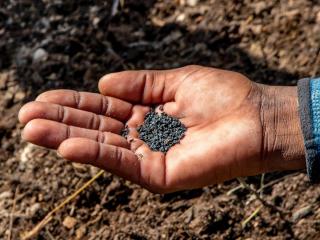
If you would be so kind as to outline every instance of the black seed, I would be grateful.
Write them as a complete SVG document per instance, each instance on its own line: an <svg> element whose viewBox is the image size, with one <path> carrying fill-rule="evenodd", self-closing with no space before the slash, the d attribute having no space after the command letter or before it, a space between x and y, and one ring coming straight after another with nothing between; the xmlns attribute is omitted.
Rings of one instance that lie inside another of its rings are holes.
<svg viewBox="0 0 320 240"><path fill-rule="evenodd" d="M178 143L184 136L185 132L187 129L180 121L180 120L173 117L169 116L165 113L158 114L152 110L146 114L143 125L140 126L136 129L139 133L139 138L148 144L149 147L154 151L160 151L166 153L169 149L169 148Z"/></svg>
<svg viewBox="0 0 320 240"><path fill-rule="evenodd" d="M126 139L129 133L129 129L127 125L126 125L124 129L122 129L121 134L121 136L125 137Z"/></svg>

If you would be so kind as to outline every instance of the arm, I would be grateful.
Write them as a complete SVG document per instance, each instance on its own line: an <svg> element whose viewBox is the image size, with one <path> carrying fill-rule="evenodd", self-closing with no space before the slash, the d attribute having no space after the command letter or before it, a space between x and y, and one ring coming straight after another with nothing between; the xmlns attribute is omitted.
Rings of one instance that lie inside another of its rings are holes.
<svg viewBox="0 0 320 240"><path fill-rule="evenodd" d="M24 139L36 144L56 149L64 158L74 161L94 165L121 176L138 184L154 192L168 192L205 186L237 177L253 175L278 170L300 169L305 167L303 139L299 121L297 91L296 87L275 87L257 84L238 73L216 69L197 66L190 66L177 69L161 71L128 71L106 75L99 81L99 89L102 95L90 93L80 93L68 90L57 90L43 93L33 102L28 104L21 109L19 116L20 121L27 124L23 134ZM142 124L145 115L154 104L161 104L165 112L180 119L187 128L186 135L179 144L172 147L166 154L151 151L147 145L138 138L136 127ZM125 124L131 129L129 142L118 135Z"/></svg>
<svg viewBox="0 0 320 240"><path fill-rule="evenodd" d="M262 145L264 154L262 155L262 159L266 157L268 164L266 171L283 170L289 170L305 168L305 163L303 139L300 123L297 87L272 86L260 85L263 93L261 99L261 120L263 131Z"/></svg>

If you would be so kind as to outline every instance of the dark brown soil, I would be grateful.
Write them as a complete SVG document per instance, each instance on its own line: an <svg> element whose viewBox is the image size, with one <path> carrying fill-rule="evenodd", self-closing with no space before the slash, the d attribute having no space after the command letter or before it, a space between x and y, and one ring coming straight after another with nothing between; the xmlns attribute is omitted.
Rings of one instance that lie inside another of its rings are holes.
<svg viewBox="0 0 320 240"><path fill-rule="evenodd" d="M70 88L89 91L97 91L97 79L105 73L126 69L162 69L194 64L218 67L242 72L255 81L270 84L293 85L300 77L320 75L320 2L316 0L275 1L253 0L244 1L228 0L192 0L158 1L124 0L124 6L112 11L112 1L41 0L5 1L0 1L0 179L0 239L19 239L20 233L33 227L50 210L97 172L95 168L71 163L61 159L53 152L22 142L20 136L22 126L17 123L17 113L21 105L46 89L59 88ZM196 190L164 195L153 194L107 173L55 216L53 220L40 232L38 239L265 239L320 239L320 189L318 185L309 185L305 173L275 173L265 175L265 184L274 183L264 190L263 198L290 213L282 217L278 212L265 207L243 228L240 223L261 205L248 190L240 189L228 194L230 190L240 185L236 180ZM259 188L261 176L245 179L252 187ZM13 210L14 198L17 205Z"/></svg>

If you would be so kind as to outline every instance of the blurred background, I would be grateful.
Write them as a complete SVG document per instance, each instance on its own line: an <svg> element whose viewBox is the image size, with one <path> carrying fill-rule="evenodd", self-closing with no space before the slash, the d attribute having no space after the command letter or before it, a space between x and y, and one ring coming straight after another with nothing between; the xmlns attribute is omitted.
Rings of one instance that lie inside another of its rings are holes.
<svg viewBox="0 0 320 240"><path fill-rule="evenodd" d="M0 239L19 239L20 233L31 229L55 206L97 173L98 169L64 161L53 152L21 141L20 135L22 127L17 121L17 112L24 102L31 100L39 93L48 89L65 88L97 92L97 81L105 73L129 69L165 69L194 64L223 68L240 72L257 82L276 85L294 85L299 78L320 75L320 0L288 0L282 1L238 0L95 0L1 0L0 5L0 235ZM309 184L304 172L270 174L247 178L246 181L250 187L258 190L261 198L284 210L287 214L282 214L274 209L264 206L250 189L244 187L236 180L201 189L164 195L153 194L119 178L106 173L57 214L39 233L35 239L244 239L320 239L320 190L318 186Z"/></svg>

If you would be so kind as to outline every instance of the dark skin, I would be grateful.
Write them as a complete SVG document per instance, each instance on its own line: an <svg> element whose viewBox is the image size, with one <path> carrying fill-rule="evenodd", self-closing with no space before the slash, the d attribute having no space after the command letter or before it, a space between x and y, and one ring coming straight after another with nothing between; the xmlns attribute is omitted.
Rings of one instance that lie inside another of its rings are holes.
<svg viewBox="0 0 320 240"><path fill-rule="evenodd" d="M43 93L33 102L27 104L20 110L19 120L26 125L22 136L25 140L41 146L56 149L61 156L71 161L94 165L138 184L153 192L163 193L206 186L241 176L249 176L271 171L300 169L305 167L302 135L299 122L296 87L275 87L257 84L238 73L211 68L196 66L188 66L183 68L161 71L127 71L109 74L103 77L98 84L101 94L78 92L67 90L54 90ZM188 129L180 143L172 147L166 154L151 151L145 143L138 139L138 134L135 128L143 123L144 116L154 104L163 106L163 111L180 119ZM130 129L128 141L119 135L126 123Z"/></svg>

